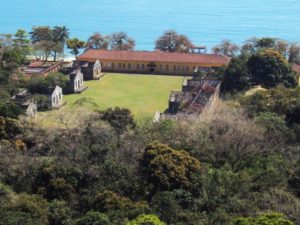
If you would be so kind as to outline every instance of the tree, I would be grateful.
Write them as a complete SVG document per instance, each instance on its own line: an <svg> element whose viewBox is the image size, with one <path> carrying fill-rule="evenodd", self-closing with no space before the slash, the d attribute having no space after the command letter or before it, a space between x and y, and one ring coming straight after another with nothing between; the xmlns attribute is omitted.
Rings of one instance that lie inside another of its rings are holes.
<svg viewBox="0 0 300 225"><path fill-rule="evenodd" d="M22 113L21 108L14 103L11 99L11 97L8 92L7 92L3 90L1 91L0 92L0 117L12 118L16 118Z"/></svg>
<svg viewBox="0 0 300 225"><path fill-rule="evenodd" d="M279 39L278 38L275 42L275 50L282 54L285 57L283 58L287 58L288 54L289 47L289 43L287 41Z"/></svg>
<svg viewBox="0 0 300 225"><path fill-rule="evenodd" d="M33 27L31 33L30 31L31 39L32 43L34 44L38 42L45 41L51 41L52 37L52 31L50 27L48 26L40 26L36 27Z"/></svg>
<svg viewBox="0 0 300 225"><path fill-rule="evenodd" d="M194 47L192 43L187 36L180 34L173 30L168 30L160 37L156 40L155 45L155 49L158 50L165 52L188 52Z"/></svg>
<svg viewBox="0 0 300 225"><path fill-rule="evenodd" d="M67 204L66 202L57 200L55 200L49 203L49 214L48 212L49 224L52 225L72 225L72 215L71 210Z"/></svg>
<svg viewBox="0 0 300 225"><path fill-rule="evenodd" d="M10 140L14 138L17 135L21 134L21 132L22 128L20 124L17 120L13 119L0 117L0 140Z"/></svg>
<svg viewBox="0 0 300 225"><path fill-rule="evenodd" d="M66 42L66 41L69 37L69 33L68 29L64 26L60 27L56 26L52 28L48 26L41 26L37 27L33 27L31 33L30 31L31 38L33 45L33 49L36 51L42 51L45 59L47 60L50 54L53 55L54 61L56 61L57 55L57 53L62 53L64 50L64 46Z"/></svg>
<svg viewBox="0 0 300 225"><path fill-rule="evenodd" d="M70 80L69 81L69 77L61 73L57 72L52 72L54 73L49 73L49 75L45 78L48 84L48 87L52 87L59 86L63 89L66 89Z"/></svg>
<svg viewBox="0 0 300 225"><path fill-rule="evenodd" d="M288 59L289 63L296 63L300 64L300 47L299 43L293 43L290 45Z"/></svg>
<svg viewBox="0 0 300 225"><path fill-rule="evenodd" d="M92 205L92 209L103 213L106 213L109 217L111 221L115 221L116 224L124 224L122 223L128 219L126 218L133 218L140 214L145 213L147 213L148 209L148 206L146 202L134 202L130 199L126 197L119 196L119 195L113 192L109 191L104 191L104 192L97 194L94 201Z"/></svg>
<svg viewBox="0 0 300 225"><path fill-rule="evenodd" d="M110 37L110 48L113 50L126 51L130 50L134 50L135 46L135 41L131 38L124 32L120 32L116 33L113 33Z"/></svg>
<svg viewBox="0 0 300 225"><path fill-rule="evenodd" d="M241 50L241 56L245 58L247 58L254 54L256 52L257 40L259 40L255 37L252 38L247 40L246 40L244 44L242 45Z"/></svg>
<svg viewBox="0 0 300 225"><path fill-rule="evenodd" d="M80 40L76 38L72 38L74 39L69 39L67 42L67 48L70 49L71 49L71 52L76 58L79 53L79 50L84 48L85 44L85 42Z"/></svg>
<svg viewBox="0 0 300 225"><path fill-rule="evenodd" d="M239 50L239 47L235 44L233 43L229 40L223 40L221 43L213 48L213 52L216 54L219 54L230 57L234 57Z"/></svg>
<svg viewBox="0 0 300 225"><path fill-rule="evenodd" d="M269 112L263 112L265 113L261 113L256 117L255 118L255 122L260 126L264 127L266 130L266 135L270 137L274 140L279 144L283 141L287 141L291 135L288 127L284 118L279 116L275 113Z"/></svg>
<svg viewBox="0 0 300 225"><path fill-rule="evenodd" d="M266 224L275 225L293 225L295 224L291 221L285 218L283 214L275 213L267 213L263 214L253 218L240 218L234 219L231 223L231 225L268 225Z"/></svg>
<svg viewBox="0 0 300 225"><path fill-rule="evenodd" d="M200 162L195 158L191 156L187 152L175 150L166 145L156 142L149 145L145 148L140 164L141 171L145 179L148 183L152 185L151 190L150 196L150 200L157 191L162 190L160 191L182 188L191 188L191 179L194 174L200 171Z"/></svg>
<svg viewBox="0 0 300 225"><path fill-rule="evenodd" d="M19 50L16 48L9 48L4 51L2 57L2 67L5 72L9 73L10 76L13 76L12 75L20 65L24 63L25 59L25 55Z"/></svg>
<svg viewBox="0 0 300 225"><path fill-rule="evenodd" d="M45 78L41 77L36 77L38 78L33 78L28 81L27 83L27 87L30 92L34 94L48 94L49 84L49 83Z"/></svg>
<svg viewBox="0 0 300 225"><path fill-rule="evenodd" d="M109 36L104 36L97 32L90 36L86 44L86 48L91 49L108 49L109 43Z"/></svg>
<svg viewBox="0 0 300 225"><path fill-rule="evenodd" d="M258 39L256 43L256 47L259 48L275 48L276 42L277 41L273 38L267 37L263 37L265 38Z"/></svg>
<svg viewBox="0 0 300 225"><path fill-rule="evenodd" d="M28 35L26 31L21 29L19 29L14 36L14 46L19 49L22 53L24 58L29 54L30 50L30 40L28 39Z"/></svg>
<svg viewBox="0 0 300 225"><path fill-rule="evenodd" d="M46 200L39 196L35 195L23 194L16 195L16 199L10 201L5 208L1 210L5 214L1 216L0 224L6 225L10 224L15 225L19 224L38 225L47 225L48 223L47 212L48 204ZM11 216L13 218L8 218Z"/></svg>
<svg viewBox="0 0 300 225"><path fill-rule="evenodd" d="M286 87L295 87L297 84L296 75L293 71L291 67L281 54L274 50L266 49L259 52L250 57L248 61L247 66L250 72L253 77L255 84L264 86L268 88L276 86L282 84Z"/></svg>
<svg viewBox="0 0 300 225"><path fill-rule="evenodd" d="M60 27L59 26L55 26L52 31L52 40L56 45L54 49L53 50L54 54L53 52L54 61L56 61L57 55L57 53L61 53L64 52L64 47L66 42L69 37L69 32L68 28L64 26Z"/></svg>
<svg viewBox="0 0 300 225"><path fill-rule="evenodd" d="M143 214L141 215L140 215L135 219L125 225L167 225L159 219L156 215L147 215Z"/></svg>
<svg viewBox="0 0 300 225"><path fill-rule="evenodd" d="M110 223L109 219L106 214L101 213L97 212L90 211L86 213L85 216L84 216L76 221L75 222L74 224L77 225L109 225Z"/></svg>
<svg viewBox="0 0 300 225"><path fill-rule="evenodd" d="M128 109L116 107L115 109L111 109L111 108L105 111L99 112L100 114L100 119L104 121L106 121L116 130L118 134L120 134L124 133L127 129L131 129L135 128L136 125L132 115L130 111Z"/></svg>
<svg viewBox="0 0 300 225"><path fill-rule="evenodd" d="M222 92L233 92L244 91L250 87L251 87L253 81L251 75L248 70L247 65L247 61L244 59L240 57L234 57L230 62L226 68L225 72L224 73L223 81L221 87Z"/></svg>
<svg viewBox="0 0 300 225"><path fill-rule="evenodd" d="M30 32L32 44L33 44L33 49L36 53L38 51L42 52L42 54L43 58L47 61L51 53L51 52L56 46L55 42L52 39L52 29L48 26L41 26L37 27L33 27L31 32Z"/></svg>

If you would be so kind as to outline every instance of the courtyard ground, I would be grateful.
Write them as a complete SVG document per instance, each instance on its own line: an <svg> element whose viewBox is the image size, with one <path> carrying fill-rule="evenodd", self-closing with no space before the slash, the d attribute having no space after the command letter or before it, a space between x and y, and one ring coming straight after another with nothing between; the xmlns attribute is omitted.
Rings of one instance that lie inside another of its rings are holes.
<svg viewBox="0 0 300 225"><path fill-rule="evenodd" d="M65 106L58 110L54 110L46 112L39 113L35 121L48 125L64 120L73 121L75 122L78 115L85 115L91 113L97 109L102 110L119 106L130 109L133 114L136 118L147 117L153 117L156 111L163 112L168 106L168 99L172 90L181 90L181 86L184 78L179 76L140 75L132 74L117 74L109 73L100 80L84 82L88 89L80 94L65 95L64 98Z"/></svg>

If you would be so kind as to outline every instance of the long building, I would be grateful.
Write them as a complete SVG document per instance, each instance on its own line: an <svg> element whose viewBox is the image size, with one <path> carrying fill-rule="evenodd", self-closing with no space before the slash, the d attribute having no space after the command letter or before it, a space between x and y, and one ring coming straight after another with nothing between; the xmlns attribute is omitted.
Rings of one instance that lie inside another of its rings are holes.
<svg viewBox="0 0 300 225"><path fill-rule="evenodd" d="M86 62L91 63L95 63L99 61L101 65L102 72L110 72L131 73L154 74L179 75L194 75L203 71L209 71L227 64L230 60L230 58L216 54L205 54L183 53L169 53L158 51L121 51L99 50L90 49L77 57L77 61L81 64Z"/></svg>

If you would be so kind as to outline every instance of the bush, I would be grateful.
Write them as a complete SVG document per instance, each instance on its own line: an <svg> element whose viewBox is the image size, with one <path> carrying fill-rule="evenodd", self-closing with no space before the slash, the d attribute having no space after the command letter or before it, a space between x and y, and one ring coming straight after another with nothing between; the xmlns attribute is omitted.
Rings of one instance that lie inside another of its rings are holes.
<svg viewBox="0 0 300 225"><path fill-rule="evenodd" d="M143 215L139 215L137 218L130 222L125 225L167 225L161 221L160 220L156 215L147 215L141 214Z"/></svg>

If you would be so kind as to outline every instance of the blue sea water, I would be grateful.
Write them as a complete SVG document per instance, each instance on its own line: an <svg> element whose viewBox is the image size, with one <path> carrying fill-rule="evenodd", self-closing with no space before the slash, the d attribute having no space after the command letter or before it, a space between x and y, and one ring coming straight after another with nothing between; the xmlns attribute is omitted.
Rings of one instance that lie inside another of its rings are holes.
<svg viewBox="0 0 300 225"><path fill-rule="evenodd" d="M153 50L155 39L168 29L175 29L179 32L187 35L196 45L205 45L210 48L224 39L229 39L239 44L245 40L254 36L260 37L265 36L279 37L291 41L300 41L300 0L50 0L0 0L0 33L14 33L19 27L30 31L32 26L43 25L65 25L71 30L71 36L86 40L90 34L96 31L107 34L117 31L125 31L136 40L138 50Z"/></svg>

